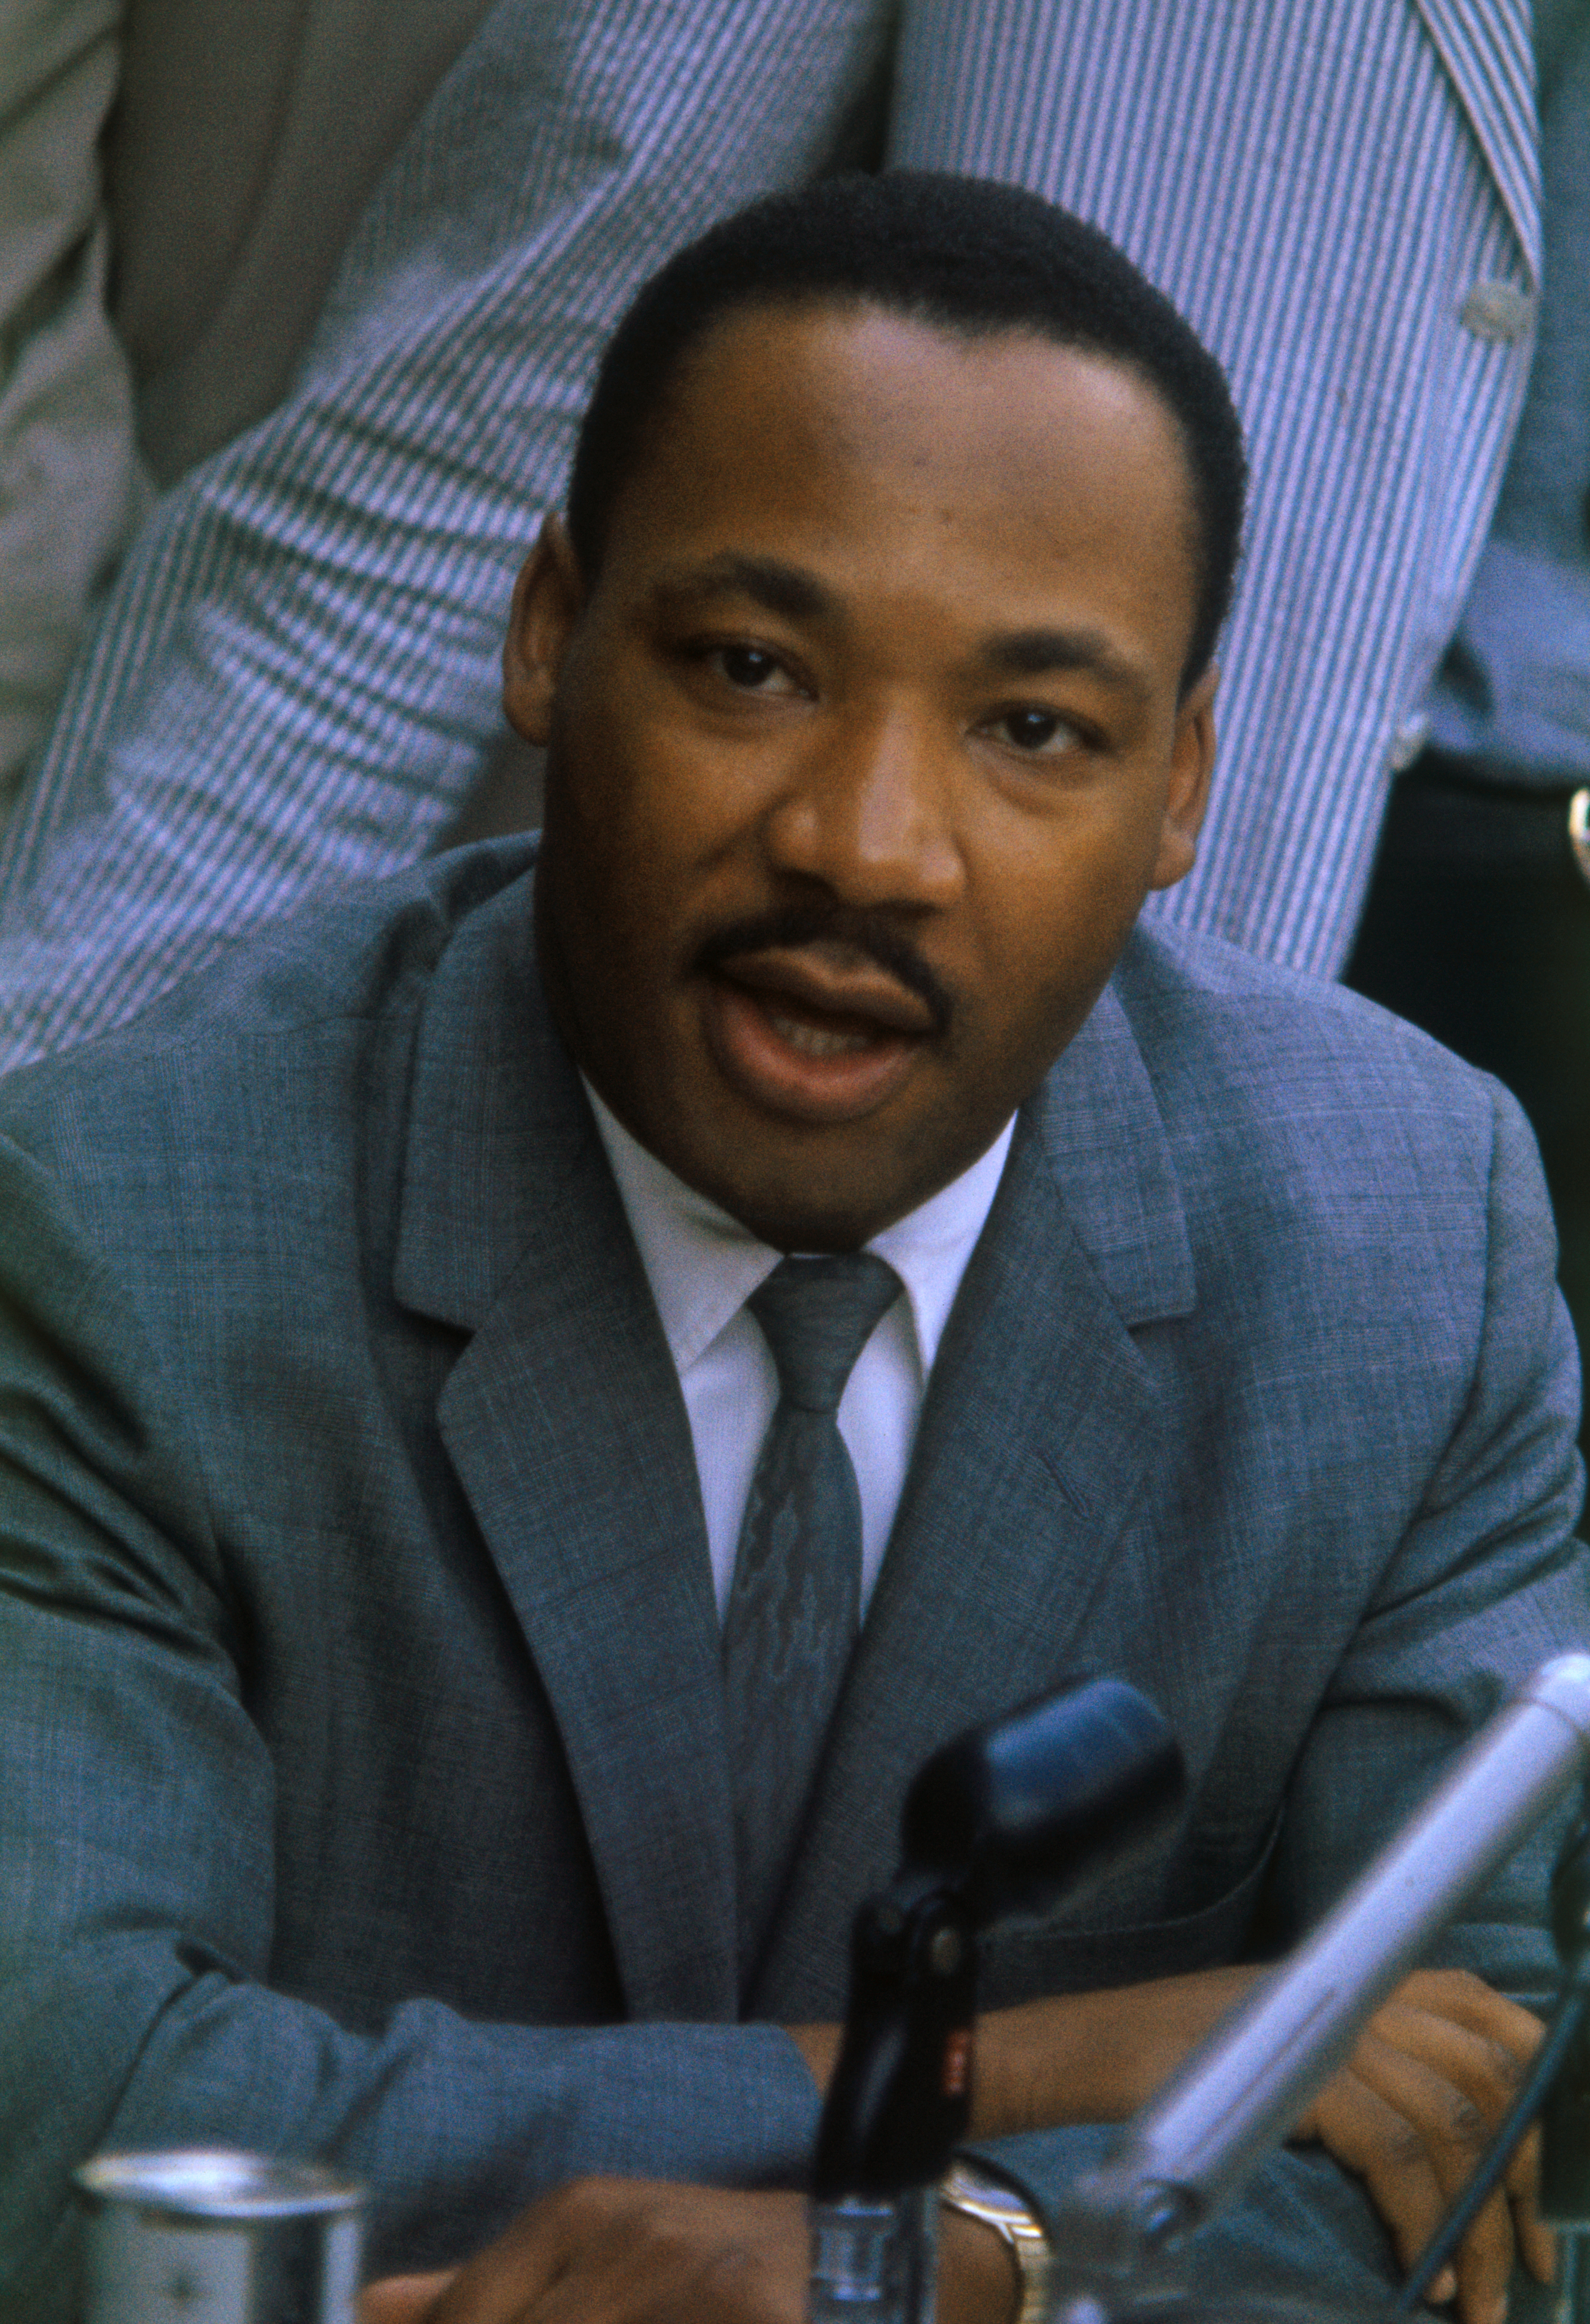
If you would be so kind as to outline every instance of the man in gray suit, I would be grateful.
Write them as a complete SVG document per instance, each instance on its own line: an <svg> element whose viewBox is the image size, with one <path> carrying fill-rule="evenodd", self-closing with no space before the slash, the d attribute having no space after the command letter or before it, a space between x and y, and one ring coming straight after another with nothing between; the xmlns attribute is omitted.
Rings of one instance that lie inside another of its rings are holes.
<svg viewBox="0 0 1590 2324"><path fill-rule="evenodd" d="M1088 1663L1122 1671L1162 1702L1191 1772L1173 1841L1076 1916L992 1948L979 2035L978 2150L1037 2213L1272 1950L1309 1923L1519 1677L1590 1628L1575 1517L1576 1380L1529 1136L1504 1094L1360 1003L1204 942L1133 932L1142 899L1189 868L1213 760L1214 649L1240 532L1241 442L1218 371L1181 321L1100 238L1023 193L902 176L811 189L734 220L665 270L615 341L584 431L565 528L550 521L522 577L506 658L510 714L550 754L546 839L465 851L300 919L120 1033L5 1084L0 1141L0 2297L30 2319L70 2308L67 2170L91 2149L214 2139L336 2156L374 2182L378 2266L450 2264L536 2206L443 2300L448 2315L790 2315L800 2299L799 2199L856 1904L892 1867L903 1786L937 1744ZM1535 2033L1527 2013L1460 1973L1410 1987L1304 2126L1365 2179L1405 2255L1420 2240ZM1317 2146L1275 2157L1198 2264L1373 2294L1393 2255L1361 2192ZM1445 1968L1535 1997L1548 1980L1543 1834L1447 1941ZM1538 2273L1548 2259L1518 2173L1465 2256L1465 2324L1490 2324L1517 2232ZM1003 2318L1012 2279L988 2228L959 2218L944 2242L947 2316ZM826 1390L785 1323L790 1285L821 1294ZM874 1302L837 1364L836 1305Z"/></svg>

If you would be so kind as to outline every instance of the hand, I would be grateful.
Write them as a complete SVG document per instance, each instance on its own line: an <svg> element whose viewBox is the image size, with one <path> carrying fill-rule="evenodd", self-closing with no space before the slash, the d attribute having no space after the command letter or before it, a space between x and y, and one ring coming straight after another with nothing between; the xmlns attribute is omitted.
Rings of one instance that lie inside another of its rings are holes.
<svg viewBox="0 0 1590 2324"><path fill-rule="evenodd" d="M1359 2176L1391 2234L1403 2267L1411 2265L1468 2178L1512 2098L1543 2034L1538 2019L1465 1971L1415 1972L1369 2022L1351 2059L1325 2089L1291 2135L1318 2140L1343 2166ZM989 2015L977 2023L972 2133L986 2137L1077 2122L1122 2121L1139 2109L1263 1972L1245 1967L1188 1974L1112 1991L1048 1998ZM1539 2220L1534 2199L1539 2143L1532 2135L1516 2153L1505 2181L1476 2221L1451 2269L1430 2290L1437 2303L1456 2295L1462 2324L1497 2324L1514 2251L1542 2282L1554 2273L1554 2240ZM821 2085L833 2065L838 2029L800 2028L795 2036Z"/></svg>
<svg viewBox="0 0 1590 2324"><path fill-rule="evenodd" d="M1404 2268L1412 2264L1467 2180L1511 2100L1543 2034L1538 2019L1465 1971L1430 1971L1412 1975L1369 2022L1348 2063L1329 2083L1292 2135L1318 2139L1342 2164L1360 2175L1392 2235ZM1432 2286L1429 2297L1437 2303L1456 2296L1462 2324L1500 2324L1513 2254L1545 2284L1554 2278L1554 2242L1536 2210L1539 2137L1533 2132L1515 2153L1505 2179L1474 2224L1451 2268Z"/></svg>
<svg viewBox="0 0 1590 2324"><path fill-rule="evenodd" d="M588 2178L542 2199L464 2268L427 2275L389 2278L368 2288L360 2303L361 2324L804 2324L809 2264L805 2197L794 2194L747 2194L660 2182ZM967 2218L946 2215L940 2238L940 2310L945 2324L1008 2324L1016 2309L1014 2273L996 2236Z"/></svg>
<svg viewBox="0 0 1590 2324"><path fill-rule="evenodd" d="M499 2237L464 2266L441 2275L388 2279L365 2292L360 2324L803 2324L809 2260L804 2198L794 2194L744 2194L661 2182L592 2178L571 2183L533 2204Z"/></svg>

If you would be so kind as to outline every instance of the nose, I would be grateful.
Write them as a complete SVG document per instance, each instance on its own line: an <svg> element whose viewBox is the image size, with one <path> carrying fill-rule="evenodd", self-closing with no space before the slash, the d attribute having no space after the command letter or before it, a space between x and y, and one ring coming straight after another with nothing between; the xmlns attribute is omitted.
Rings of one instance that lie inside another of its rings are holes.
<svg viewBox="0 0 1590 2324"><path fill-rule="evenodd" d="M770 861L778 871L819 881L841 900L859 908L945 908L958 898L966 877L954 821L953 774L945 742L923 720L898 708L837 715L814 738L766 818L763 838Z"/></svg>

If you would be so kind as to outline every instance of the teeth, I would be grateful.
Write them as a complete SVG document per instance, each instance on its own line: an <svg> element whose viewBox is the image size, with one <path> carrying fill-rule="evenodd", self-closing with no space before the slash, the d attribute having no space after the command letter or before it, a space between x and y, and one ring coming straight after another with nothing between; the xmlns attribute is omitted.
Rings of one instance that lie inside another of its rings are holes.
<svg viewBox="0 0 1590 2324"><path fill-rule="evenodd" d="M821 1029L770 1011L769 1018L773 1029L791 1047L801 1052L814 1056L826 1057L855 1053L869 1047L869 1037L861 1033Z"/></svg>

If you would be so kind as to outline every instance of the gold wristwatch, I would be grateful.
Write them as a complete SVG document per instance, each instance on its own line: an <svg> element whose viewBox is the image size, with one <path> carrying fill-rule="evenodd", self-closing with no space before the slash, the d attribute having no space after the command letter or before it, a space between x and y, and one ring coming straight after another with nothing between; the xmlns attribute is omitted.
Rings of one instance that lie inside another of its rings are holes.
<svg viewBox="0 0 1590 2324"><path fill-rule="evenodd" d="M1021 2297L1015 2324L1045 2324L1049 2314L1052 2250L1047 2230L1022 2197L1013 2188L966 2160L956 2160L939 2186L940 2203L988 2225L1004 2242L1016 2269Z"/></svg>

